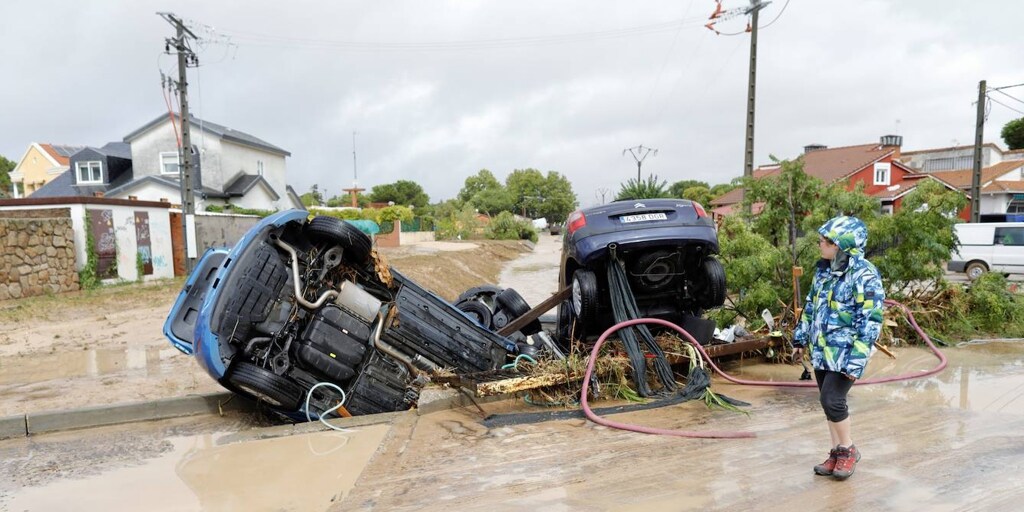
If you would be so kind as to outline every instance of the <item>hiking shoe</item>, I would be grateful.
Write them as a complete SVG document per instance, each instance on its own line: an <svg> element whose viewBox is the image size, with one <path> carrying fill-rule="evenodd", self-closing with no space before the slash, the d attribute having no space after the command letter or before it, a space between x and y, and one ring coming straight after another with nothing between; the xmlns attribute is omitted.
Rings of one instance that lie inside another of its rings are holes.
<svg viewBox="0 0 1024 512"><path fill-rule="evenodd" d="M862 454L852 445L847 448L838 445L836 452L836 461L831 475L838 480L844 480L850 477L854 472L856 464L860 459Z"/></svg>
<svg viewBox="0 0 1024 512"><path fill-rule="evenodd" d="M830 450L828 458L822 463L814 466L814 473L818 475L827 476L832 476L837 460L837 447Z"/></svg>

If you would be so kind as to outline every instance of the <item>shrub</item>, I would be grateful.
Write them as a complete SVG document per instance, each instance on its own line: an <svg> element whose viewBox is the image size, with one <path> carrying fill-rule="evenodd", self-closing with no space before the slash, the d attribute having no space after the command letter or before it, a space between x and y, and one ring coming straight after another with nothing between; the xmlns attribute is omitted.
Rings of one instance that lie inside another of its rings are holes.
<svg viewBox="0 0 1024 512"><path fill-rule="evenodd" d="M528 239L535 243L537 242L538 238L537 232L529 221L516 219L514 215L509 212L502 212L493 219L485 231L485 236L490 239L505 240L513 240Z"/></svg>

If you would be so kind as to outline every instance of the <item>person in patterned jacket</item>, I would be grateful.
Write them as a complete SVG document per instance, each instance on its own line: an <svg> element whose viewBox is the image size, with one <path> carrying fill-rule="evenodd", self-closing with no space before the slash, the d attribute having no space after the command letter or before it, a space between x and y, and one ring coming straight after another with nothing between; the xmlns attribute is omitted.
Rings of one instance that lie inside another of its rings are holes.
<svg viewBox="0 0 1024 512"><path fill-rule="evenodd" d="M861 455L854 445L851 436L851 422L847 404L847 396L855 381L863 375L864 369L875 348L874 343L879 337L882 323L884 292L880 275L876 267L863 257L868 235L866 226L860 219L850 216L840 216L831 219L819 228L819 247L822 257L819 261L811 288L793 338L793 358L802 358L806 347L810 348L811 360L830 434L832 448L826 461L813 467L817 475L830 475L839 480L844 480L852 475Z"/></svg>

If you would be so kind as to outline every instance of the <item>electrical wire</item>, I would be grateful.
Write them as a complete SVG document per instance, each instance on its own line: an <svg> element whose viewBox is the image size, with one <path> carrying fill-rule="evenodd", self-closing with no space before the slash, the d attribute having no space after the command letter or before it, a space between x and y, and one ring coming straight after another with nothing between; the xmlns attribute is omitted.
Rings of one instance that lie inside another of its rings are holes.
<svg viewBox="0 0 1024 512"><path fill-rule="evenodd" d="M1001 90L997 89L993 89L993 91L997 92L1015 101L1022 103L1024 103L1024 100L1022 100L1016 97L1004 92Z"/></svg>
<svg viewBox="0 0 1024 512"><path fill-rule="evenodd" d="M786 2L781 9L774 19L770 22L764 25L760 25L758 29L764 29L770 26L776 22L782 15L785 11L788 6L790 0L786 0Z"/></svg>
<svg viewBox="0 0 1024 512"><path fill-rule="evenodd" d="M1019 110L991 97L987 97L988 100L1004 107L1019 114L1024 115L1024 111Z"/></svg>
<svg viewBox="0 0 1024 512"><path fill-rule="evenodd" d="M234 39L248 41L253 44L261 45L302 46L326 48L347 51L444 51L510 48L577 43L647 35L675 31L684 26L697 26L703 24L703 18L692 18L620 29L557 35L456 41L410 42L399 43L346 41L287 37L247 32L235 32L227 31L221 32Z"/></svg>
<svg viewBox="0 0 1024 512"><path fill-rule="evenodd" d="M1015 84L1013 85L990 88L990 90L994 90L998 91L1000 90L1019 87L1024 86L1024 83L1018 83L1020 84Z"/></svg>

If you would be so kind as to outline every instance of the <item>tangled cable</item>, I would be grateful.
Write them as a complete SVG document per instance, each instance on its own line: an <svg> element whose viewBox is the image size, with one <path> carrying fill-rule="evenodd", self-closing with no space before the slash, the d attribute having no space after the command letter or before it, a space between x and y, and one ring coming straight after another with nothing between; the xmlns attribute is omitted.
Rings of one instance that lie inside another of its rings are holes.
<svg viewBox="0 0 1024 512"><path fill-rule="evenodd" d="M600 417L591 410L587 399L590 381L601 345L612 334L624 328L641 324L656 324L675 330L689 343L699 351L714 371L730 382L743 385L783 387L817 387L815 382L781 382L738 379L722 371L711 359L705 350L687 331L675 324L664 320L651 318L629 320L617 323L605 331L596 342L590 356L584 376L580 402L583 410L588 419L601 425L624 430L652 434L699 438L751 438L757 436L753 432L741 431L711 431L701 432L661 429L617 422ZM902 309L911 325L930 348L939 360L939 364L932 369L922 372L886 377L858 380L855 385L884 383L923 377L935 374L943 370L948 365L948 360L918 325L909 309L905 305L887 298L885 303Z"/></svg>

